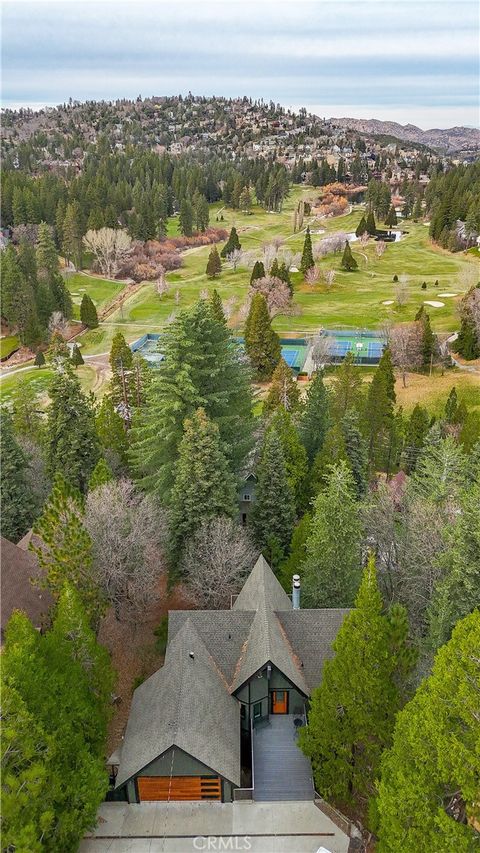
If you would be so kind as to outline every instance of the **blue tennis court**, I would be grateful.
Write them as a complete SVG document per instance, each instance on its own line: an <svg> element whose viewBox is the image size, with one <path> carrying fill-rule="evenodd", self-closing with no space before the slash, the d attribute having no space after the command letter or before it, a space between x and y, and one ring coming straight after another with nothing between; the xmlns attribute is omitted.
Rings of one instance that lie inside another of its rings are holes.
<svg viewBox="0 0 480 853"><path fill-rule="evenodd" d="M292 349L283 347L281 351L282 357L290 368L294 366L299 354L299 349Z"/></svg>
<svg viewBox="0 0 480 853"><path fill-rule="evenodd" d="M376 358L380 359L382 355L383 349L383 344L375 342L369 342L368 345L368 358Z"/></svg>

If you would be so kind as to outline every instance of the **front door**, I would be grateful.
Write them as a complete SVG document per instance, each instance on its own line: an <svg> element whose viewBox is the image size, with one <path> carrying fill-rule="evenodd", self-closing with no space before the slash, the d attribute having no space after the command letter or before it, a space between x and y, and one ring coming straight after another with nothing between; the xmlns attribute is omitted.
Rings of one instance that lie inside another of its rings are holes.
<svg viewBox="0 0 480 853"><path fill-rule="evenodd" d="M284 690L272 690L272 714L288 714L288 691Z"/></svg>

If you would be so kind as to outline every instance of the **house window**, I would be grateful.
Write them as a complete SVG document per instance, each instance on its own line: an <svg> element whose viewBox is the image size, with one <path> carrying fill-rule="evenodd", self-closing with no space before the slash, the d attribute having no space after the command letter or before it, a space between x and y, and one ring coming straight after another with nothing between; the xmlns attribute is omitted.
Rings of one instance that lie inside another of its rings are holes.
<svg viewBox="0 0 480 853"><path fill-rule="evenodd" d="M246 706L243 704L241 704L241 719L244 720L246 716Z"/></svg>
<svg viewBox="0 0 480 853"><path fill-rule="evenodd" d="M245 493L243 496L243 501L246 502L250 502L251 500L251 496L249 493Z"/></svg>
<svg viewBox="0 0 480 853"><path fill-rule="evenodd" d="M254 719L259 719L262 715L262 706L261 702L254 704L253 713Z"/></svg>

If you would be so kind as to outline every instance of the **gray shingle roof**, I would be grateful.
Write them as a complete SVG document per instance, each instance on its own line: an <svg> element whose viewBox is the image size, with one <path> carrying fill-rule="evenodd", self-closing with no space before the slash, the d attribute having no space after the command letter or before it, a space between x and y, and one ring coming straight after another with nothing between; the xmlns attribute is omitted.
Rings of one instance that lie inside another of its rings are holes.
<svg viewBox="0 0 480 853"><path fill-rule="evenodd" d="M290 600L268 564L261 554L233 605L233 610L254 611L264 608L271 610L292 610L292 605Z"/></svg>
<svg viewBox="0 0 480 853"><path fill-rule="evenodd" d="M170 611L168 626L168 641L171 642L187 619L189 619L217 665L223 674L229 686L233 681L234 676L244 643L248 635L255 614L251 612L226 610L222 611Z"/></svg>
<svg viewBox="0 0 480 853"><path fill-rule="evenodd" d="M324 660L333 657L332 644L345 618L351 610L347 609L306 609L278 613L278 618L284 630L293 651L303 665L302 670L310 691L321 683Z"/></svg>
<svg viewBox="0 0 480 853"><path fill-rule="evenodd" d="M188 619L169 644L164 666L137 688L134 695L124 741L116 785L120 786L156 758L174 745L191 755L234 784L240 785L240 707L236 699L229 694L228 687L190 620Z"/></svg>

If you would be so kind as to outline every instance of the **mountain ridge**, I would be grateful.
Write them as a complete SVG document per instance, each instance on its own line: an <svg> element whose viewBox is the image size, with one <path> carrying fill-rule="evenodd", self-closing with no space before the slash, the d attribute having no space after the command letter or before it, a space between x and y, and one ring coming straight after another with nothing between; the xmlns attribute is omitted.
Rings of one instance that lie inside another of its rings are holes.
<svg viewBox="0 0 480 853"><path fill-rule="evenodd" d="M343 128L349 128L361 133L390 135L402 140L420 143L438 149L442 149L449 153L475 151L480 149L480 130L464 126L456 126L449 128L432 128L424 130L413 124L409 123L405 125L392 121L384 121L377 119L358 119L347 117L332 117L327 120L333 125Z"/></svg>

